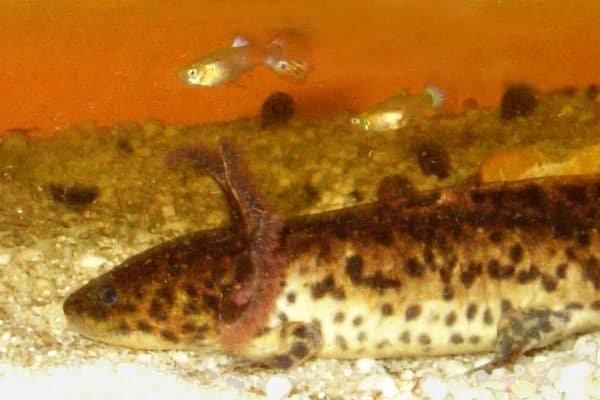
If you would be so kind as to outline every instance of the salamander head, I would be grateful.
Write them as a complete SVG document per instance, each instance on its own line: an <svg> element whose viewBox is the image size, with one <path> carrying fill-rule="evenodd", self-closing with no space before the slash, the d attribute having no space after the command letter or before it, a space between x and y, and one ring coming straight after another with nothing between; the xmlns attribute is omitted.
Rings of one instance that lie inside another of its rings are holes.
<svg viewBox="0 0 600 400"><path fill-rule="evenodd" d="M123 346L148 349L187 349L212 351L219 350L219 322L236 317L237 310L227 300L240 277L238 255L206 253L187 250L167 251L155 248L132 258L110 271L92 280L67 298L63 308L70 326L82 334L92 339Z"/></svg>

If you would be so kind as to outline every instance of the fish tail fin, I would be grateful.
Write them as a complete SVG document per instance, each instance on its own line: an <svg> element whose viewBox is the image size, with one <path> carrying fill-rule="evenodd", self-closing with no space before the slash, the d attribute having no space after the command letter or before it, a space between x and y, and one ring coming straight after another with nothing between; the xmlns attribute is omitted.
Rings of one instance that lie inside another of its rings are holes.
<svg viewBox="0 0 600 400"><path fill-rule="evenodd" d="M433 85L427 85L424 90L430 96L432 101L431 104L431 108L433 109L437 109L443 104L444 100L444 94L442 90L438 87Z"/></svg>

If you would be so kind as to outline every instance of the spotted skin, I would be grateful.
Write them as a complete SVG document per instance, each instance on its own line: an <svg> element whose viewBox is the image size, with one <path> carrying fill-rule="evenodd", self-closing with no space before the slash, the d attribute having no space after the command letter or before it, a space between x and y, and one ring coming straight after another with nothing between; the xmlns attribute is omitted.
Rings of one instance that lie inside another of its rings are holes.
<svg viewBox="0 0 600 400"><path fill-rule="evenodd" d="M140 254L92 281L69 297L63 306L71 326L90 338L132 347L225 352L274 367L289 368L312 357L358 358L362 357L385 358L426 355L440 355L497 351L498 357L488 367L503 366L530 349L541 347L574 334L598 329L600 322L600 176L579 176L541 179L490 185L470 189L454 188L412 194L408 197L382 200L371 204L283 221L276 251L285 260L279 272L279 292L258 332L235 349L224 347L220 339L223 325L235 320L245 311L230 302L231 294L252 277L252 265L247 263L250 238L235 229L222 229L189 234ZM298 338L293 332L299 327L311 333L305 338ZM116 300L106 294L107 287L116 292Z"/></svg>

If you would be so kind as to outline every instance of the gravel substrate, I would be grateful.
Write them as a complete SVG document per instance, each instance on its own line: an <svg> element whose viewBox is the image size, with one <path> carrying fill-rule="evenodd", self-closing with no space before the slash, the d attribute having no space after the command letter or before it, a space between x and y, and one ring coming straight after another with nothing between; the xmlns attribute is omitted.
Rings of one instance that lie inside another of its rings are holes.
<svg viewBox="0 0 600 400"><path fill-rule="evenodd" d="M530 116L502 122L497 110L471 110L459 116L435 118L396 133L369 134L349 129L346 115L330 121L291 120L287 124L261 130L260 121L248 120L192 127L165 127L160 122L134 123L107 128L90 123L58 133L53 139L31 141L21 132L14 132L0 140L0 383L0 397L8 399L34 398L57 399L173 398L190 399L510 399L577 399L600 398L600 333L581 336L519 359L512 370L498 369L491 375L481 372L468 376L463 372L489 361L492 355L396 360L315 360L285 373L241 367L235 360L219 354L201 355L190 352L148 352L114 347L89 341L67 328L61 305L66 295L91 278L111 268L133 254L181 233L227 223L227 213L219 190L211 180L184 166L169 171L163 163L165 153L183 143L202 142L213 145L221 134L230 136L249 162L258 185L280 215L313 213L374 200L378 183L385 175L402 174L417 189L457 184L476 172L482 161L505 147L535 145L557 160L569 151L600 144L600 104L582 93L563 92L545 96ZM448 174L426 173L415 150L434 141L447 152Z"/></svg>

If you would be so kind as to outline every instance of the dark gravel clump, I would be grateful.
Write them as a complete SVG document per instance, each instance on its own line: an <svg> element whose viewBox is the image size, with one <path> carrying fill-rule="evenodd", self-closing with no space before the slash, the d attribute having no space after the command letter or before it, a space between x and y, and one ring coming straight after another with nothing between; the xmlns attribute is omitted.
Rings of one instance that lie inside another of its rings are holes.
<svg viewBox="0 0 600 400"><path fill-rule="evenodd" d="M272 125L277 124L286 123L293 115L295 111L295 104L293 99L289 94L282 92L275 92L266 99L263 104L261 113L262 123L262 127L266 128Z"/></svg>
<svg viewBox="0 0 600 400"><path fill-rule="evenodd" d="M522 84L515 84L507 88L502 97L500 108L500 117L504 120L510 120L517 117L525 117L531 115L535 109L538 102L533 89L529 86Z"/></svg>

